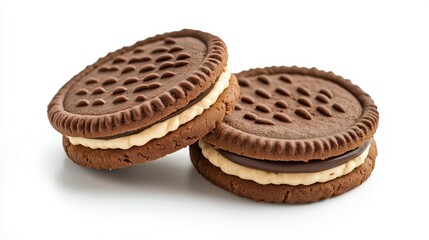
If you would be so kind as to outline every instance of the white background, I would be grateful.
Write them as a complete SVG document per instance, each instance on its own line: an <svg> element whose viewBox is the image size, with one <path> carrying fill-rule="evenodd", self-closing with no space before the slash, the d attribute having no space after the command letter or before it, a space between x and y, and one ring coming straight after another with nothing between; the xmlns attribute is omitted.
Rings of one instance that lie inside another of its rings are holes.
<svg viewBox="0 0 429 240"><path fill-rule="evenodd" d="M381 2L372 1L351 3L326 1L301 1L297 4L264 0L257 3L224 1L115 1L115 3L82 1L5 1L1 2L0 155L0 239L145 239L168 238L223 239L366 239L371 238L428 239L428 175L429 169L427 116L429 69L429 8L427 1ZM219 36L228 44L230 69L235 72L253 67L277 65L296 65L330 70L352 80L372 96L379 108L380 124L376 134L379 150L376 167L370 179L362 186L342 196L313 204L299 205L282 205L258 203L236 196L216 187L202 178L192 167L186 149L154 162L111 172L86 169L72 163L62 150L61 135L51 128L46 113L48 103L59 88L75 74L108 52L156 34L186 28L205 30Z"/></svg>

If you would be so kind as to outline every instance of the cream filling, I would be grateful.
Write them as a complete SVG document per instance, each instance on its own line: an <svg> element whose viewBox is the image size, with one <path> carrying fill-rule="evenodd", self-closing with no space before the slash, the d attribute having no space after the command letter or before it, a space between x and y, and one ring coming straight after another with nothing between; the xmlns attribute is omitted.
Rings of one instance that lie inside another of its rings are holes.
<svg viewBox="0 0 429 240"><path fill-rule="evenodd" d="M229 82L231 74L226 66L223 73L218 77L212 90L204 98L181 113L175 116L155 124L149 128L135 134L111 139L92 139L80 137L75 137L67 136L72 145L82 145L94 149L128 149L134 146L142 146L154 139L160 138L175 130L180 126L190 121L199 115L205 110L215 103L224 90L229 86Z"/></svg>
<svg viewBox="0 0 429 240"><path fill-rule="evenodd" d="M317 172L309 173L275 173L246 167L232 162L224 157L209 144L202 140L199 140L199 145L205 158L209 160L212 164L221 169L224 173L235 176L242 178L240 179L251 180L262 185L273 184L277 185L284 184L296 186L297 185L310 185L319 182L326 182L350 173L354 169L364 163L369 151L370 145L357 157L343 164L333 168Z"/></svg>

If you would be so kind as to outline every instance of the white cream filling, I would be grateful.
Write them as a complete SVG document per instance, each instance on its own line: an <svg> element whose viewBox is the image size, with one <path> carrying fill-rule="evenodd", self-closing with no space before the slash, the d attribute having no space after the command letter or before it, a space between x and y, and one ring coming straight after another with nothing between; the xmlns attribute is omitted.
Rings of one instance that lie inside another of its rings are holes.
<svg viewBox="0 0 429 240"><path fill-rule="evenodd" d="M92 139L80 137L75 137L67 136L72 145L82 145L94 149L128 149L134 146L142 146L144 145L153 139L160 138L177 129L182 125L190 121L199 115L205 110L215 103L224 90L229 86L229 82L231 74L226 66L224 72L218 77L212 90L204 98L181 113L164 121L155 124L149 128L135 134L111 139Z"/></svg>
<svg viewBox="0 0 429 240"><path fill-rule="evenodd" d="M213 165L220 168L224 173L239 177L246 180L251 180L263 185L269 184L273 184L277 185L284 184L296 186L297 185L310 185L319 182L326 182L350 173L354 169L363 164L369 152L370 145L357 157L343 164L333 168L317 172L309 173L275 173L249 168L232 162L224 157L209 144L202 140L199 140L199 145L205 158L209 160Z"/></svg>

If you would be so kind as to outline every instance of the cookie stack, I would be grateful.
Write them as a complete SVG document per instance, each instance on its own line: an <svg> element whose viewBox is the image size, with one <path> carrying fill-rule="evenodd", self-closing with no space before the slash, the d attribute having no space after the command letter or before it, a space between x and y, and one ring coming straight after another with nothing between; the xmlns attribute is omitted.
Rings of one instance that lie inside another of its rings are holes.
<svg viewBox="0 0 429 240"><path fill-rule="evenodd" d="M358 186L368 178L374 167L377 150L373 137L378 124L377 108L369 95L348 80L329 72L312 69L293 67L273 67L253 69L233 75L227 68L227 46L220 38L205 32L185 29L152 37L108 54L76 75L59 90L48 106L48 115L51 125L63 135L64 150L72 161L82 166L100 169L117 169L157 159L189 145L192 164L206 179L231 192L258 201L296 203L312 202L338 195Z"/></svg>

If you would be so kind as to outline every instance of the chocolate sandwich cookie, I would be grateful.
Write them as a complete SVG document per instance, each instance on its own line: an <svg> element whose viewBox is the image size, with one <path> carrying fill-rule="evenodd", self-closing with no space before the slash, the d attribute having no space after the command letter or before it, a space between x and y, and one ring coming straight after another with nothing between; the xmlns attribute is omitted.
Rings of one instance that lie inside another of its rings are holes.
<svg viewBox="0 0 429 240"><path fill-rule="evenodd" d="M193 30L183 30L155 36L108 54L76 75L59 90L48 106L48 115L51 125L63 135L63 144L66 154L76 163L83 166L101 169L116 169L156 159L176 151L193 143L215 128L232 109L238 99L239 89L236 78L228 71L226 46L221 39L211 34Z"/></svg>
<svg viewBox="0 0 429 240"><path fill-rule="evenodd" d="M241 96L233 112L227 116L217 128L201 140L190 147L190 154L193 165L208 180L232 193L258 201L273 202L298 203L313 202L341 194L363 183L370 175L374 167L377 149L373 136L378 125L378 111L371 97L360 88L349 81L330 72L326 72L315 69L292 67L272 67L245 71L236 75L240 86Z"/></svg>

